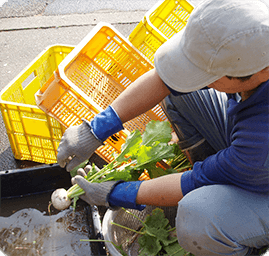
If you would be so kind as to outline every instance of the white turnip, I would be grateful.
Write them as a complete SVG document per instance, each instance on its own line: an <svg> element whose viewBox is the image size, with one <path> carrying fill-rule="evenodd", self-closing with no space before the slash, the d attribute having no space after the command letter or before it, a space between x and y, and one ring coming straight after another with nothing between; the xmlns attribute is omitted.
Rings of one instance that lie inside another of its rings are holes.
<svg viewBox="0 0 269 256"><path fill-rule="evenodd" d="M71 201L68 196L67 193L67 191L63 188L61 188L54 191L51 196L51 200L54 207L58 210L63 210L69 207L71 203Z"/></svg>

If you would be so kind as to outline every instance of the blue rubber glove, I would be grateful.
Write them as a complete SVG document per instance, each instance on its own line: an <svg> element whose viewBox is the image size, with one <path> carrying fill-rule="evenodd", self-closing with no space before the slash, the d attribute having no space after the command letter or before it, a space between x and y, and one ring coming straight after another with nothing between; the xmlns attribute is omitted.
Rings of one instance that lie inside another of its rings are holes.
<svg viewBox="0 0 269 256"><path fill-rule="evenodd" d="M136 203L136 199L138 191L140 186L143 181L132 181L130 182L126 182L118 183L109 194L108 201L109 205L113 208L118 207L122 207L131 209L142 210L147 206L143 205L140 205Z"/></svg>
<svg viewBox="0 0 269 256"><path fill-rule="evenodd" d="M120 119L118 115L114 109L110 106L109 106L106 110L96 115L94 119L91 121L90 126L92 127L92 131L97 138L102 142L115 133L123 129L125 129L124 128Z"/></svg>

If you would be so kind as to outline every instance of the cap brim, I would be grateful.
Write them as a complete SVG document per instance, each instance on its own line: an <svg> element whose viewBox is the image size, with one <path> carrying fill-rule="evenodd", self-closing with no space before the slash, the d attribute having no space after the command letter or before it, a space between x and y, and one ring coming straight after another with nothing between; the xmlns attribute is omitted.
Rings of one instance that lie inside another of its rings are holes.
<svg viewBox="0 0 269 256"><path fill-rule="evenodd" d="M198 90L205 87L209 85L220 78L220 77L208 73L198 67L191 62L186 56L182 47L181 41L184 34L185 29L183 29L170 39L161 46L157 51L155 55L154 61L155 67L159 76L163 81L167 85L174 90L181 92L190 92Z"/></svg>

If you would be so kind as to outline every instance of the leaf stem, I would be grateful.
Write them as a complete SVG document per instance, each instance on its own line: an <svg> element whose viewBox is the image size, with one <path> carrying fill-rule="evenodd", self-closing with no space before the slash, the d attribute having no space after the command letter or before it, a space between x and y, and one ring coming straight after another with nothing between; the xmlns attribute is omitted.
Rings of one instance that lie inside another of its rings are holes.
<svg viewBox="0 0 269 256"><path fill-rule="evenodd" d="M146 233L144 232L140 232L133 229L129 228L125 226L123 226L119 224L112 221L111 224L125 229L136 233L139 234L143 235Z"/></svg>
<svg viewBox="0 0 269 256"><path fill-rule="evenodd" d="M172 232L172 231L176 230L176 227L169 229L168 232Z"/></svg>
<svg viewBox="0 0 269 256"><path fill-rule="evenodd" d="M183 247L182 249L181 247L180 249L176 251L169 255L171 256L177 254L179 252L184 251ZM186 255L185 253L184 255ZM188 255L188 254L187 253L187 255Z"/></svg>
<svg viewBox="0 0 269 256"><path fill-rule="evenodd" d="M127 213L131 215L137 219L141 222L144 227L145 225L145 223L137 216L131 212L122 207L123 210Z"/></svg>

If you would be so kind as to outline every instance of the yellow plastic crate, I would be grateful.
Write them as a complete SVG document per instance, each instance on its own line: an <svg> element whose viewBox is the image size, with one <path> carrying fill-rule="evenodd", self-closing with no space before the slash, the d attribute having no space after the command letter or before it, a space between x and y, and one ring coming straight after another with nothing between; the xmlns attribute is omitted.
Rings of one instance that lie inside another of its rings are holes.
<svg viewBox="0 0 269 256"><path fill-rule="evenodd" d="M21 160L29 160L48 164L57 162L56 155L56 151L65 128L56 120L45 113L36 106L34 95L48 80L56 69L62 60L71 52L74 47L65 45L55 45L47 48L42 52L0 92L0 106L7 133L13 153L15 158Z"/></svg>
<svg viewBox="0 0 269 256"><path fill-rule="evenodd" d="M80 124L82 117L91 121L96 114L102 111L114 101L120 94L125 89L134 81L143 74L153 68L153 65L125 38L111 25L103 22L97 25L75 48L59 66L58 70L42 88L36 94L36 100L37 104L41 109L55 118L63 125L67 127ZM159 104L150 111L124 124L125 130L118 133L112 136L105 141L104 146L99 147L96 152L100 156L108 162L113 160L113 153L119 153L122 145L125 141L128 132L138 129L143 132L147 123L151 120L166 120L166 117Z"/></svg>
<svg viewBox="0 0 269 256"><path fill-rule="evenodd" d="M174 34L179 32L180 30L184 28L191 13L194 8L192 4L185 0L165 0L158 3L149 10L145 15L142 20L131 33L128 38L131 43L152 62L154 61L154 55L158 48L166 41L171 38Z"/></svg>

